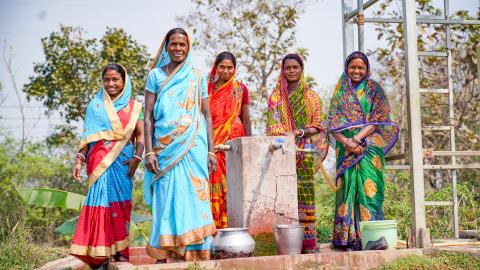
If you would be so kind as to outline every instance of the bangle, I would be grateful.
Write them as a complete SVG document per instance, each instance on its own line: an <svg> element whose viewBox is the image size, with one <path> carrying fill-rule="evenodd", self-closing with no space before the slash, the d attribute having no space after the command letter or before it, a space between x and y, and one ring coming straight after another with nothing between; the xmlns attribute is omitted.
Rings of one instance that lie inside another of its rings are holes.
<svg viewBox="0 0 480 270"><path fill-rule="evenodd" d="M305 131L303 129L299 129L299 131L303 132L301 133L303 134L299 135L300 138L304 136L305 135Z"/></svg>
<svg viewBox="0 0 480 270"><path fill-rule="evenodd" d="M152 151L147 153L143 156L146 157L150 155L154 155L155 153L156 152Z"/></svg>
<svg viewBox="0 0 480 270"><path fill-rule="evenodd" d="M209 155L211 155L216 158L216 154L212 152L208 152Z"/></svg>
<svg viewBox="0 0 480 270"><path fill-rule="evenodd" d="M134 153L133 158L134 158L140 161L143 161L143 159L139 156L135 154Z"/></svg>
<svg viewBox="0 0 480 270"><path fill-rule="evenodd" d="M77 153L76 155L77 159L80 159L81 157L81 163L83 163L86 159L86 157L81 153Z"/></svg>
<svg viewBox="0 0 480 270"><path fill-rule="evenodd" d="M361 140L355 135L354 134L353 139L357 144L360 144L361 142Z"/></svg>

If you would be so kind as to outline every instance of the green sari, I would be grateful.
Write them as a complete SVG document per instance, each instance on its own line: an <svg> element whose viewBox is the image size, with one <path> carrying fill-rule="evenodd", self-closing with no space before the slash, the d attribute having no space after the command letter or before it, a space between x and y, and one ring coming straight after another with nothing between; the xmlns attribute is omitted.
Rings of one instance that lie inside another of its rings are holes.
<svg viewBox="0 0 480 270"><path fill-rule="evenodd" d="M392 120L392 114L386 98L380 85L366 76L364 80L354 87L351 83L345 71L338 83L332 98L329 114L329 140L336 151L336 208L334 220L333 238L332 240L335 247L346 248L361 249L359 221L384 220L384 215L382 209L384 198L384 174L385 156L393 146L397 139L399 128ZM367 125L375 125L375 130L361 141L361 145L365 149L361 155L357 156L352 153L346 153L345 148L342 144L334 139L331 133L339 132L347 138L351 138ZM347 58L346 67L350 61L356 58L361 58L368 65L368 60L365 55L356 52Z"/></svg>

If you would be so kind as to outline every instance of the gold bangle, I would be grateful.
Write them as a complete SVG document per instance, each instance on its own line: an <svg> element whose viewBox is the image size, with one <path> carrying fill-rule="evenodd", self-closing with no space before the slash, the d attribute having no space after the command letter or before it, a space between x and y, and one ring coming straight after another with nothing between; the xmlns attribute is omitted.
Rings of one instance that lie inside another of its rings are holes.
<svg viewBox="0 0 480 270"><path fill-rule="evenodd" d="M208 152L208 154L209 154L216 158L216 154L212 152Z"/></svg>
<svg viewBox="0 0 480 270"><path fill-rule="evenodd" d="M147 153L143 156L146 157L150 155L154 155L155 153L156 152L152 151Z"/></svg>

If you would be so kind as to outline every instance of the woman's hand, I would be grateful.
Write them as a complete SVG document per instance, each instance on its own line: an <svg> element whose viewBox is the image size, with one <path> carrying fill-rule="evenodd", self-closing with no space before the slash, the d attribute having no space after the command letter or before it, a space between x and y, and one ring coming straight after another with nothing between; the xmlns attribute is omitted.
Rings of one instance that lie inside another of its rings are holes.
<svg viewBox="0 0 480 270"><path fill-rule="evenodd" d="M209 174L210 174L216 171L216 164L217 166L216 156L212 155L209 152L208 157L208 164Z"/></svg>
<svg viewBox="0 0 480 270"><path fill-rule="evenodd" d="M80 175L82 167L82 163L76 162L72 170L72 175L73 177L77 182L82 183L82 181L80 177Z"/></svg>
<svg viewBox="0 0 480 270"><path fill-rule="evenodd" d="M135 158L133 158L131 159L124 162L123 161L123 165L127 165L128 163L128 171L127 176L131 178L135 173L136 169L137 169L140 162L140 160Z"/></svg>
<svg viewBox="0 0 480 270"><path fill-rule="evenodd" d="M362 146L358 145L354 150L353 148L353 153L357 156L361 155L362 153L363 155L364 149Z"/></svg>
<svg viewBox="0 0 480 270"><path fill-rule="evenodd" d="M145 157L145 166L149 172L156 174L159 172L158 158L157 158L156 154L150 154Z"/></svg>
<svg viewBox="0 0 480 270"><path fill-rule="evenodd" d="M355 150L359 145L354 141L352 140L354 139L348 138L345 142L344 147L345 145L346 151L350 152L354 152L354 148Z"/></svg>

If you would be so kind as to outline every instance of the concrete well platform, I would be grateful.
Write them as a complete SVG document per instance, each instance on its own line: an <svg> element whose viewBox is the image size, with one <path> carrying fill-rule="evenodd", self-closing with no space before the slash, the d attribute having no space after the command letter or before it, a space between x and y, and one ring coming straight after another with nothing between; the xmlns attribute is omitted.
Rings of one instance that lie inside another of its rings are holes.
<svg viewBox="0 0 480 270"><path fill-rule="evenodd" d="M235 259L217 260L194 262L185 262L161 264L134 265L130 263L112 263L108 269L115 270L163 270L167 269L176 270L184 270L195 265L198 269L207 270L234 269L243 270L247 270L296 269L302 270L317 269L356 269L360 270L367 269L373 269L381 266L398 258L413 255L423 255L423 251L419 249L403 249L401 250L369 251L355 252L339 252L331 251L314 254L292 255L253 257L247 258Z"/></svg>

